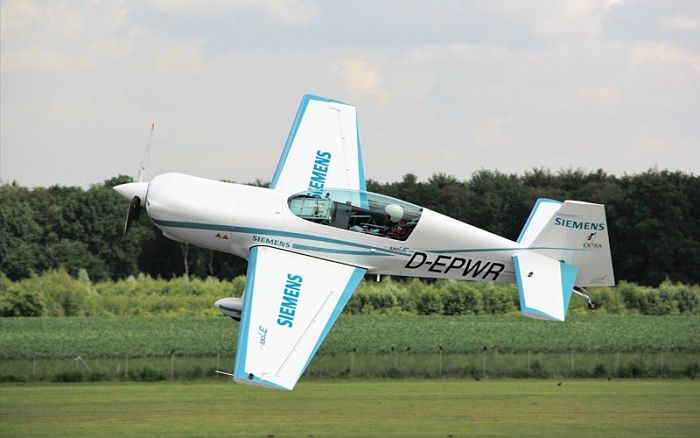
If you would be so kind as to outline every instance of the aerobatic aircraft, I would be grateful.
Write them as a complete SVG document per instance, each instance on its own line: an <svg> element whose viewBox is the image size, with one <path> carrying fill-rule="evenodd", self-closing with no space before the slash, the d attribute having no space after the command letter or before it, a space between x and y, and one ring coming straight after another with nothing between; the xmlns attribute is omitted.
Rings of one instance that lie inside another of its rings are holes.
<svg viewBox="0 0 700 438"><path fill-rule="evenodd" d="M365 274L369 274L517 283L522 314L534 318L563 321L573 292L585 297L591 310L596 307L585 292L585 286L614 286L604 206L587 202L538 199L516 242L408 202L367 191L355 107L333 99L307 95L302 100L269 188L224 182L176 173L161 174L148 182L141 181L115 186L115 190L130 200L124 233L143 209L167 238L233 254L248 259L247 280L243 296L219 299L214 306L240 323L233 377L236 382L292 390Z"/></svg>

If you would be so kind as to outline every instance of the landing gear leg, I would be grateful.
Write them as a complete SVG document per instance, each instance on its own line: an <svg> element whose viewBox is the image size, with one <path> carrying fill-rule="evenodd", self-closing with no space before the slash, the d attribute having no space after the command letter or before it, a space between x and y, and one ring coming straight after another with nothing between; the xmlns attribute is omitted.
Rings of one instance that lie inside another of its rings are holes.
<svg viewBox="0 0 700 438"><path fill-rule="evenodd" d="M582 287L575 286L573 290L574 293L584 298L588 301L587 305L589 310L595 310L598 308L598 304L595 302L591 300L590 296L584 288Z"/></svg>

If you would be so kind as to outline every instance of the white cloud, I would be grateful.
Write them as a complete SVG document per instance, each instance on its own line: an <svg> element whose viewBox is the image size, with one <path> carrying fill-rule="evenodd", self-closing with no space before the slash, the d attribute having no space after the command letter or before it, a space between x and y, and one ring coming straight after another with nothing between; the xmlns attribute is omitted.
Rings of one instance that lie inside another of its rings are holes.
<svg viewBox="0 0 700 438"><path fill-rule="evenodd" d="M668 16L660 17L657 21L657 26L662 30L681 33L696 33L700 32L700 18L675 15L677 16Z"/></svg>
<svg viewBox="0 0 700 438"><path fill-rule="evenodd" d="M553 3L550 7L494 3L475 9L487 22L474 31L485 38L476 42L459 34L425 43L403 28L401 8L392 17L373 16L375 26L394 27L392 37L379 44L370 39L356 43L334 41L336 27L360 35L367 30L357 16L332 15L312 2L217 2L95 3L3 1L1 101L1 178L28 184L89 184L120 173L134 173L141 155L145 133L152 120L157 121L151 172L180 171L208 177L247 181L270 178L302 93L325 95L357 104L368 178L393 181L409 171L424 178L438 170L464 177L480 167L520 172L533 166L605 168L613 172L638 171L651 165L699 171L695 158L700 128L692 116L697 110L699 54L672 43L643 40L609 40L600 30L607 10L604 2ZM222 26L208 22L189 33L163 17L175 16L186 25L199 20L245 18L250 28L268 27L252 36L261 44L245 44L201 31ZM283 46L263 44L273 30L288 39ZM431 19L423 31L441 34L440 21ZM511 36L533 33L538 37L522 45ZM520 30L501 39L498 27ZM440 14L447 19L455 15L448 8ZM634 153L643 144L645 154Z"/></svg>
<svg viewBox="0 0 700 438"><path fill-rule="evenodd" d="M229 19L242 12L257 12L277 22L288 25L306 25L319 16L320 8L316 3L310 0L151 0L151 4L157 12L173 13L199 19L210 20Z"/></svg>
<svg viewBox="0 0 700 438"><path fill-rule="evenodd" d="M508 121L507 119L496 117L487 117L483 121L481 125L475 128L471 138L475 143L479 145L491 147L503 145L508 141L505 128Z"/></svg>
<svg viewBox="0 0 700 438"><path fill-rule="evenodd" d="M504 25L508 25L510 20L515 24L523 24L532 34L537 36L542 43L557 44L580 40L588 40L599 35L603 25L605 16L610 6L608 2L584 0L564 1L549 1L532 3L526 2L489 2L485 8L494 11L499 19L505 19Z"/></svg>
<svg viewBox="0 0 700 438"><path fill-rule="evenodd" d="M687 50L679 48L673 44L661 42L652 42L648 43L635 43L631 52L634 59L639 62L651 62L665 64L679 64L687 66L693 69L696 73L700 74L700 54Z"/></svg>
<svg viewBox="0 0 700 438"><path fill-rule="evenodd" d="M110 2L103 5L75 5L68 2L46 3L35 3L19 0L12 0L3 5L1 30L2 34L3 71L21 71L35 73L68 73L93 69L103 60L123 53L125 44L119 35L126 27L125 10L123 4Z"/></svg>
<svg viewBox="0 0 700 438"><path fill-rule="evenodd" d="M339 63L333 66L332 71L339 76L344 84L347 95L357 99L367 96L375 98L379 103L383 103L386 99L388 95L383 78L375 65L363 59L347 58L341 60Z"/></svg>

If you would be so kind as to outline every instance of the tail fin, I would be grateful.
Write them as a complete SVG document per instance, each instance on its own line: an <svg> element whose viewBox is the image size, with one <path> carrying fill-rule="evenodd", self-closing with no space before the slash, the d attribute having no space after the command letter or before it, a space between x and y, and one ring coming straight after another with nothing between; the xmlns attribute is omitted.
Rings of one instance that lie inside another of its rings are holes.
<svg viewBox="0 0 700 438"><path fill-rule="evenodd" d="M577 201L567 201L563 202L539 198L518 240L523 247L531 248L542 254L554 259L562 261L577 268L576 286L611 286L615 285L608 235L608 228L605 215L604 205Z"/></svg>

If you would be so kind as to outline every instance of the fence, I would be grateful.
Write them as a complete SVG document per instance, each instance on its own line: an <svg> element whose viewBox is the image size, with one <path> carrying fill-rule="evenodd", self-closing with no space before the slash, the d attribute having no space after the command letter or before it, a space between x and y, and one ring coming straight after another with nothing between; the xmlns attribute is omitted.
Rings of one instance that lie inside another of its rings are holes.
<svg viewBox="0 0 700 438"><path fill-rule="evenodd" d="M569 378L592 377L599 378L616 377L694 377L699 373L700 354L680 352L596 353L575 351L556 353L530 351L515 353L501 353L496 350L467 353L444 352L440 350L433 352L395 351L385 353L370 353L351 351L335 354L319 354L312 361L306 372L306 378L428 378L459 377L479 379L486 378ZM41 358L14 360L3 360L0 364L0 381L28 381L135 380L148 381L211 378L228 378L217 375L216 370L231 371L235 357L229 354L219 354L215 356L191 356L174 353L168 356L103 358L99 357L79 356L71 358Z"/></svg>

